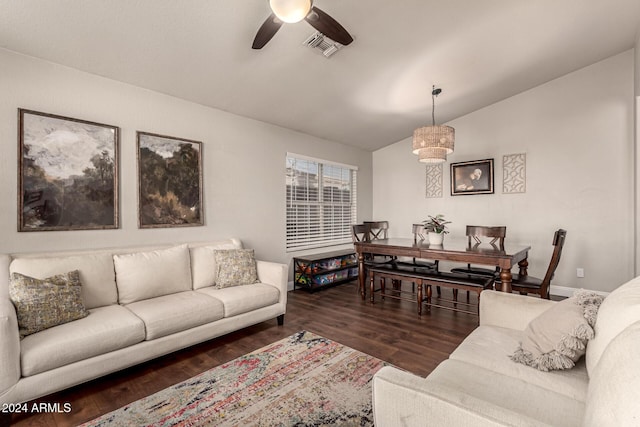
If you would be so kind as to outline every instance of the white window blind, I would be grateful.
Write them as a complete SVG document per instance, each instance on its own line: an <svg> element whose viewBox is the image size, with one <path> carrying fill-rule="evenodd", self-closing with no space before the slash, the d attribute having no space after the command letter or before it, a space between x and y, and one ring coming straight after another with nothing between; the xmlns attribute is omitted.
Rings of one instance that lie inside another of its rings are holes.
<svg viewBox="0 0 640 427"><path fill-rule="evenodd" d="M350 226L356 222L357 167L339 164L288 153L286 163L286 250L292 251L343 244L351 241Z"/></svg>

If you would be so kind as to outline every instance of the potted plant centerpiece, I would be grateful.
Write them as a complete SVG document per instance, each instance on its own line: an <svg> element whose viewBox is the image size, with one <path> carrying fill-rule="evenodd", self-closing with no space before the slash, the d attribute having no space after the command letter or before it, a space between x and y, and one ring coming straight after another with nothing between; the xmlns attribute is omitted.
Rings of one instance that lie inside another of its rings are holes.
<svg viewBox="0 0 640 427"><path fill-rule="evenodd" d="M443 243L444 235L448 233L447 227L446 225L452 223L446 220L442 214L439 214L434 217L430 215L428 220L423 221L424 226L428 234L428 240L431 245L442 245Z"/></svg>

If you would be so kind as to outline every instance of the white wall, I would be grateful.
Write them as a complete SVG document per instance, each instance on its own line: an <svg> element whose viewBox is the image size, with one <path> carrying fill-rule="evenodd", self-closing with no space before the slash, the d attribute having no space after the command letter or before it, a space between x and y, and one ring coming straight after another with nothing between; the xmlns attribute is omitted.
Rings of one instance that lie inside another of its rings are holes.
<svg viewBox="0 0 640 427"><path fill-rule="evenodd" d="M456 130L456 149L444 165L444 197L426 199L425 194L425 168L411 152L410 138L374 152L373 160L374 172L373 218L390 220L392 236L411 236L411 224L425 220L428 214L445 214L453 223L449 237L464 236L466 225L507 225L507 240L531 244L529 274L542 278L551 257L553 232L560 227L568 230L563 256L553 285L609 291L632 277L634 272L633 87L633 50L615 56L450 122ZM495 158L495 195L450 196L449 163ZM516 153L527 153L527 188L525 194L502 194L502 155ZM576 279L577 267L585 268L585 278Z"/></svg>
<svg viewBox="0 0 640 427"><path fill-rule="evenodd" d="M358 166L358 211L362 218L370 217L372 206L372 153L261 122L252 120L165 95L0 49L0 144L2 151L0 158L0 252L26 252L156 244L238 237L262 259L289 263L291 255L285 253L285 154L291 152ZM17 232L17 108L24 108L117 126L121 128L120 155L120 230L81 231ZM205 226L195 227L139 230L137 222L136 130L203 141L204 198Z"/></svg>

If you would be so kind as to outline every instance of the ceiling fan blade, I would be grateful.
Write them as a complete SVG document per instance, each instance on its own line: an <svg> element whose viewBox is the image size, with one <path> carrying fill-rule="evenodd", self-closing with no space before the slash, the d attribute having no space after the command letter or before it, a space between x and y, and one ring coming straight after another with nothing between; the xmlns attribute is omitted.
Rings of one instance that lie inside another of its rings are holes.
<svg viewBox="0 0 640 427"><path fill-rule="evenodd" d="M352 36L347 31L344 27L343 27L334 19L326 13L314 6L305 19L307 22L317 30L331 39L345 46L350 44L353 40Z"/></svg>
<svg viewBox="0 0 640 427"><path fill-rule="evenodd" d="M282 26L282 22L272 13L264 22L259 29L254 39L252 46L253 49L260 49L266 45L272 38L280 28Z"/></svg>

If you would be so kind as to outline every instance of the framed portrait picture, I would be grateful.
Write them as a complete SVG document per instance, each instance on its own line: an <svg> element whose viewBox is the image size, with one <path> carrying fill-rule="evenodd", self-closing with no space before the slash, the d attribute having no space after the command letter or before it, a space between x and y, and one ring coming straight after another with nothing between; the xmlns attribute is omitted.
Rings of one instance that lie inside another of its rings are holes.
<svg viewBox="0 0 640 427"><path fill-rule="evenodd" d="M118 228L118 167L119 127L23 109L19 109L18 198L18 231L47 231L109 229Z"/></svg>
<svg viewBox="0 0 640 427"><path fill-rule="evenodd" d="M137 132L137 141L139 220L139 228L148 228L195 226L203 225L202 188L202 142L143 132Z"/></svg>
<svg viewBox="0 0 640 427"><path fill-rule="evenodd" d="M488 194L494 193L494 159L481 160L455 163L451 163L451 195Z"/></svg>

